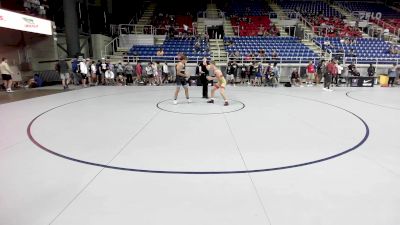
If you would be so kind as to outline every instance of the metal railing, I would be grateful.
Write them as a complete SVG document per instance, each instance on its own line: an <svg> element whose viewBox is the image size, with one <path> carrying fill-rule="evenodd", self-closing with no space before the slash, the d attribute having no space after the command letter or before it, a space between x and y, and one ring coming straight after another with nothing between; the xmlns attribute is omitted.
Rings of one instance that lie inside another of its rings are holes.
<svg viewBox="0 0 400 225"><path fill-rule="evenodd" d="M305 63L309 63L307 62L312 61L315 63L322 59L330 60L332 56L326 57L322 57L318 56L314 57L286 56L272 57L257 57L247 58L246 56L242 56L236 57L228 56L227 58L227 62L231 61L235 61L235 62L244 64L245 63L259 62L266 63L278 63L282 64L287 63L301 63L299 64Z"/></svg>
<svg viewBox="0 0 400 225"><path fill-rule="evenodd" d="M232 28L234 32L235 35L236 33L236 36L240 36L240 26L232 26Z"/></svg>
<svg viewBox="0 0 400 225"><path fill-rule="evenodd" d="M150 35L165 34L165 32L169 32L167 28L157 28L152 25L147 25L127 24L121 24L117 25L114 24L110 25L110 33L114 36L118 36L122 34L148 34ZM197 23L192 23L192 28L188 28L188 32L195 35L197 32L195 25L197 26ZM184 31L184 27L174 27L175 31L182 32Z"/></svg>
<svg viewBox="0 0 400 225"><path fill-rule="evenodd" d="M164 28L154 28L153 30L153 34L156 35L163 35L168 34L168 29ZM184 28L178 27L174 27L175 32L182 33L184 33ZM188 28L188 33L191 34L196 35L196 29L194 28Z"/></svg>
<svg viewBox="0 0 400 225"><path fill-rule="evenodd" d="M151 25L144 25L126 24L119 24L118 27L118 35L125 34L154 34L154 27Z"/></svg>
<svg viewBox="0 0 400 225"><path fill-rule="evenodd" d="M132 63L145 62L162 62L173 63L177 63L180 61L178 57L179 56L142 56L124 55L126 56L122 56L122 61L127 63L128 62ZM202 62L203 58L207 58L207 60L211 60L212 56L206 56L208 57L202 56L188 56L188 63L194 63L199 64L197 63ZM104 55L103 57L109 60L111 60L115 57L112 55Z"/></svg>
<svg viewBox="0 0 400 225"><path fill-rule="evenodd" d="M370 64L370 63L378 65L381 64L399 64L399 58L395 58L377 57L344 57L343 62L347 63L351 62L355 62L355 64Z"/></svg>
<svg viewBox="0 0 400 225"><path fill-rule="evenodd" d="M207 10L205 11L201 11L197 13L197 17L198 19L201 18L212 18L214 17L209 17ZM216 9L212 11L215 11L217 14L217 18L221 19L225 19L225 12L222 11L218 9ZM211 12L210 14L212 14Z"/></svg>
<svg viewBox="0 0 400 225"><path fill-rule="evenodd" d="M110 42L106 45L105 46L103 52L101 54L103 58L105 55L114 54L114 53L117 49L119 46L119 37L114 38L111 42Z"/></svg>

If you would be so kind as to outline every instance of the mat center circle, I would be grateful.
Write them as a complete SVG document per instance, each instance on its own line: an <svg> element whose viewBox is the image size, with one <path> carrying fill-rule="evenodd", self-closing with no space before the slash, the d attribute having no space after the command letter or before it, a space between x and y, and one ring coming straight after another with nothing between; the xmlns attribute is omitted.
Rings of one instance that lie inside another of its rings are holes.
<svg viewBox="0 0 400 225"><path fill-rule="evenodd" d="M240 101L234 100L229 100L229 105L224 107L224 101L221 99L216 99L214 103L207 103L208 100L203 98L192 98L190 103L185 99L178 100L178 104L174 104L172 99L163 100L157 103L157 107L162 110L168 112L182 114L206 115L217 114L231 113L239 111L245 108L245 104Z"/></svg>

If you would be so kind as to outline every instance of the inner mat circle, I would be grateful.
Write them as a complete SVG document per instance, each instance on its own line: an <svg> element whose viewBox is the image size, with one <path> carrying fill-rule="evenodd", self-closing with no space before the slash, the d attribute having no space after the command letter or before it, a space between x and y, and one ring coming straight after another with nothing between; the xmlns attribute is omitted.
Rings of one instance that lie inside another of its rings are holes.
<svg viewBox="0 0 400 225"><path fill-rule="evenodd" d="M157 107L161 110L168 112L181 114L204 115L231 113L239 111L244 109L245 105L243 102L235 100L228 100L229 105L224 107L224 101L220 99L216 99L214 103L207 103L208 99L201 98L197 98L192 98L190 103L185 99L178 100L178 104L173 104L173 100L171 99L164 100L157 103Z"/></svg>

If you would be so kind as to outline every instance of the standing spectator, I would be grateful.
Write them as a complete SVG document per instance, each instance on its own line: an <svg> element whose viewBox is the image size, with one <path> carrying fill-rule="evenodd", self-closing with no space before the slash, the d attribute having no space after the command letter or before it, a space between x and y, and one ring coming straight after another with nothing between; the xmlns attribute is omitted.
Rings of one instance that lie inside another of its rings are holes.
<svg viewBox="0 0 400 225"><path fill-rule="evenodd" d="M227 81L229 84L230 82L232 86L235 86L235 75L234 75L236 72L236 62L229 62L227 68Z"/></svg>
<svg viewBox="0 0 400 225"><path fill-rule="evenodd" d="M87 81L88 70L87 66L86 61L87 60L83 59L82 60L79 64L79 68L80 74L82 78L82 83L83 87L87 87L86 83Z"/></svg>
<svg viewBox="0 0 400 225"><path fill-rule="evenodd" d="M153 71L153 74L155 81L154 85L155 83L157 86L161 85L162 81L161 77L161 73L159 69L158 62L153 62L151 66Z"/></svg>
<svg viewBox="0 0 400 225"><path fill-rule="evenodd" d="M247 68L245 64L243 63L240 67L240 75L241 79L240 80L240 84L242 85L246 83L246 78Z"/></svg>
<svg viewBox="0 0 400 225"><path fill-rule="evenodd" d="M145 66L146 78L148 79L150 86L154 84L154 75L153 66L152 68L153 63L151 62L150 61L146 67Z"/></svg>
<svg viewBox="0 0 400 225"><path fill-rule="evenodd" d="M332 63L334 63L336 69L336 73L333 73L332 76L332 83L336 85L338 87L340 83L340 77L339 77L341 73L341 72L343 69L344 68L339 65L338 64L336 60L332 60Z"/></svg>
<svg viewBox="0 0 400 225"><path fill-rule="evenodd" d="M123 66L121 61L117 64L116 68L117 76L123 76L124 74L124 66Z"/></svg>
<svg viewBox="0 0 400 225"><path fill-rule="evenodd" d="M124 72L126 76L126 85L131 85L133 82L133 75L134 69L131 63L128 62L125 66L124 71Z"/></svg>
<svg viewBox="0 0 400 225"><path fill-rule="evenodd" d="M342 78L342 74L344 67L340 65L339 66L339 62L336 58L335 63L337 70L336 82L335 82L337 87L338 86L340 85L340 82Z"/></svg>
<svg viewBox="0 0 400 225"><path fill-rule="evenodd" d="M63 88L64 90L70 88L68 87L70 80L70 76L68 72L69 68L68 64L66 63L65 59L60 59L58 63L56 65L56 70L59 74L60 77L62 81Z"/></svg>
<svg viewBox="0 0 400 225"><path fill-rule="evenodd" d="M326 67L325 61L323 58L319 63L317 67L317 73L315 73L315 77L316 85L319 85L322 80L323 76L324 78L324 73L326 73L322 70L326 70L326 69L325 65Z"/></svg>
<svg viewBox="0 0 400 225"><path fill-rule="evenodd" d="M263 66L261 62L259 62L257 66L257 70L255 80L253 84L253 86L261 86L263 73L264 69L263 71Z"/></svg>
<svg viewBox="0 0 400 225"><path fill-rule="evenodd" d="M249 65L248 74L248 84L251 85L249 84L254 84L254 79L256 75L257 67L255 66L255 62L253 62Z"/></svg>
<svg viewBox="0 0 400 225"><path fill-rule="evenodd" d="M337 75L337 71L334 60L332 60L327 64L326 69L327 73L326 71L324 78L324 86L323 90L330 91L334 91L329 87L331 86L332 78L332 77Z"/></svg>
<svg viewBox="0 0 400 225"><path fill-rule="evenodd" d="M0 65L0 72L2 77L3 83L6 89L6 92L10 93L15 92L11 89L13 81L12 80L12 72L8 64L8 59L6 58L2 58L2 61Z"/></svg>
<svg viewBox="0 0 400 225"><path fill-rule="evenodd" d="M96 85L98 84L97 73L97 66L95 61L93 60L90 66L91 79L92 85Z"/></svg>
<svg viewBox="0 0 400 225"><path fill-rule="evenodd" d="M370 66L369 65L367 72L369 77L370 76L371 77L375 75L375 68L371 63Z"/></svg>
<svg viewBox="0 0 400 225"><path fill-rule="evenodd" d="M167 62L164 62L162 65L162 71L163 83L168 83L169 79L169 70Z"/></svg>
<svg viewBox="0 0 400 225"><path fill-rule="evenodd" d="M269 62L268 64L265 68L264 75L265 77L264 82L264 86L267 86L269 82L270 81L271 81L272 70L273 68Z"/></svg>
<svg viewBox="0 0 400 225"><path fill-rule="evenodd" d="M96 65L96 87L99 83L100 81L100 84L103 84L104 81L102 79L101 64L102 64L100 60L99 59Z"/></svg>
<svg viewBox="0 0 400 225"><path fill-rule="evenodd" d="M79 74L79 63L78 59L74 58L73 57L71 64L73 77L73 81L74 85L79 85L80 81Z"/></svg>
<svg viewBox="0 0 400 225"><path fill-rule="evenodd" d="M106 84L106 80L105 75L106 71L109 69L109 65L106 61L105 58L102 58L101 65L101 81L104 86Z"/></svg>
<svg viewBox="0 0 400 225"><path fill-rule="evenodd" d="M135 67L136 77L137 82L141 84L143 84L142 77L142 72L143 68L142 70L141 62L139 61L138 61Z"/></svg>
<svg viewBox="0 0 400 225"><path fill-rule="evenodd" d="M88 70L87 75L87 79L89 86L92 86L93 85L92 80L91 64L91 62L90 58L87 58L85 64L86 62L87 70Z"/></svg>
<svg viewBox="0 0 400 225"><path fill-rule="evenodd" d="M279 66L278 68L276 61L273 65L272 70L273 78L272 76L273 81L272 79L273 86L277 87L279 85L280 77L280 71Z"/></svg>
<svg viewBox="0 0 400 225"><path fill-rule="evenodd" d="M388 85L391 85L393 88L395 79L397 76L397 65L395 64L394 63L392 67L388 69L388 73L389 79Z"/></svg>
<svg viewBox="0 0 400 225"><path fill-rule="evenodd" d="M315 79L315 66L312 61L309 61L309 63L307 67L306 68L306 75L307 73L306 84L308 86L312 86Z"/></svg>

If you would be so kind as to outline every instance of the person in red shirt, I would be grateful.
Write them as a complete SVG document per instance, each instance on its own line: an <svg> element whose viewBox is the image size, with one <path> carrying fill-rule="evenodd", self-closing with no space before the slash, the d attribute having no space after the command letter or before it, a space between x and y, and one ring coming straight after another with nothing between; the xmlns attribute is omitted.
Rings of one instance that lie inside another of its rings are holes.
<svg viewBox="0 0 400 225"><path fill-rule="evenodd" d="M324 88L322 89L329 91L334 91L329 87L331 86L332 78L333 76L337 76L337 68L335 64L336 64L335 59L333 59L328 63L327 68L327 73L325 73L324 80Z"/></svg>
<svg viewBox="0 0 400 225"><path fill-rule="evenodd" d="M142 67L140 61L138 61L136 66L135 68L136 76L137 76L136 80L138 84L141 83L141 84L143 83L142 78Z"/></svg>
<svg viewBox="0 0 400 225"><path fill-rule="evenodd" d="M315 67L312 61L309 61L309 63L307 67L306 68L307 77L306 84L308 86L312 86L313 84L314 79L315 81Z"/></svg>

